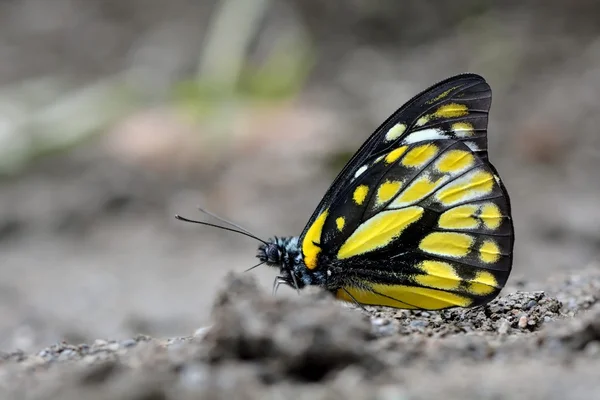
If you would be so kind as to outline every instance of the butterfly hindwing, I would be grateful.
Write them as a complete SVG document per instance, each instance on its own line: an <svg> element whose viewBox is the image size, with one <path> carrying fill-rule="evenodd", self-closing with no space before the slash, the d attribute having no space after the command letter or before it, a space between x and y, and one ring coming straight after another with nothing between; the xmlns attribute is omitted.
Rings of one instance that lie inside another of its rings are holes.
<svg viewBox="0 0 600 400"><path fill-rule="evenodd" d="M332 204L323 223L323 232L319 246L328 263L341 263L354 278L339 294L343 297L349 292L359 301L365 304L390 304L395 302L395 307L432 309L456 306L471 306L483 302L496 295L506 282L512 262L512 225L504 192L492 170L487 163L480 159L462 142L451 140L440 140L416 143L401 147L403 154L398 158L387 156L375 163L351 185L352 189L346 199L340 199ZM344 221L340 229L340 217Z"/></svg>
<svg viewBox="0 0 600 400"><path fill-rule="evenodd" d="M496 296L507 280L512 264L513 230L508 196L495 170L487 160L487 115L491 100L490 87L478 75L462 75L449 79L416 96L393 115L369 138L336 179L299 239L306 267L315 271L322 265L338 265L347 276L345 283L336 293L339 298L364 304L386 305L395 307L433 309L480 304Z"/></svg>

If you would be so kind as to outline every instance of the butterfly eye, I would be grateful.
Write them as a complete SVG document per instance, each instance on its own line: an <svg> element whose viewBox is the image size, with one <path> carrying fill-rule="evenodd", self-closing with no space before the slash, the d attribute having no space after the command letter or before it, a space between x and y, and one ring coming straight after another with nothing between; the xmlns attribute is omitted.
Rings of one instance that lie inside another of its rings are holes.
<svg viewBox="0 0 600 400"><path fill-rule="evenodd" d="M275 244L271 244L266 248L265 252L267 256L267 262L272 263L279 263L281 256L280 252L277 245Z"/></svg>

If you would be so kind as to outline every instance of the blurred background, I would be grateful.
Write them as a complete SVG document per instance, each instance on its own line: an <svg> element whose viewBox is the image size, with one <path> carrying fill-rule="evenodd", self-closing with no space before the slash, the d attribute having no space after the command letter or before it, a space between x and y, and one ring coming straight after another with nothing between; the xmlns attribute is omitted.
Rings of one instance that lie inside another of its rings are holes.
<svg viewBox="0 0 600 400"><path fill-rule="evenodd" d="M449 76L466 71L482 74L491 84L494 94L489 127L490 157L506 183L512 199L517 236L515 262L509 290L528 280L541 291L548 276L574 272L594 264L600 256L600 23L600 3L590 0L559 1L403 0L170 0L1 0L0 11L0 349L32 351L56 341L84 342L98 338L123 339L139 333L162 337L188 335L209 322L211 300L228 271L242 271L255 263L256 242L241 236L174 220L176 212L195 219L204 217L195 209L199 205L242 225L264 238L274 235L298 235L333 178L349 157L382 121L417 92ZM253 271L268 289L277 271L264 267Z"/></svg>

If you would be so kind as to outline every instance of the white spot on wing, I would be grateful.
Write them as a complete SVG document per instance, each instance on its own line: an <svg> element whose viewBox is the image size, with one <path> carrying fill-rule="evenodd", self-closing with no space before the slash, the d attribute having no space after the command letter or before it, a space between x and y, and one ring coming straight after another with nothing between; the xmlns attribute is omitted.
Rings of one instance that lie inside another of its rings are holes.
<svg viewBox="0 0 600 400"><path fill-rule="evenodd" d="M464 143L473 151L479 151L480 149L478 145L474 142L470 141Z"/></svg>
<svg viewBox="0 0 600 400"><path fill-rule="evenodd" d="M462 138L473 136L474 132L473 127L470 125L465 124L467 123L456 123L452 125L452 130L457 137Z"/></svg>
<svg viewBox="0 0 600 400"><path fill-rule="evenodd" d="M368 168L368 166L366 165L364 165L361 167L355 172L354 177L355 178L356 178L365 172Z"/></svg>
<svg viewBox="0 0 600 400"><path fill-rule="evenodd" d="M428 140L447 139L447 137L442 130L430 128L431 129L426 129L409 134L403 141L404 144L414 143Z"/></svg>

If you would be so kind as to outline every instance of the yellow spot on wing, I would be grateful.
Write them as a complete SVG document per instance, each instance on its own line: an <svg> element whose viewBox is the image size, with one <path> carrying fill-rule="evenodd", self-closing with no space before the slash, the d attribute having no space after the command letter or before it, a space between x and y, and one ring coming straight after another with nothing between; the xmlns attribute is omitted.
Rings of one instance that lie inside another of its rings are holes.
<svg viewBox="0 0 600 400"><path fill-rule="evenodd" d="M354 202L358 205L362 205L367 195L369 190L368 186L364 185L359 185L355 190L353 194L353 198Z"/></svg>
<svg viewBox="0 0 600 400"><path fill-rule="evenodd" d="M398 210L382 211L360 225L345 242L341 247L336 256L340 259L344 259L370 252L387 245L404 231L407 227L420 219L424 211L421 207L409 207Z"/></svg>
<svg viewBox="0 0 600 400"><path fill-rule="evenodd" d="M468 108L465 104L450 103L441 106L435 111L433 115L437 118L454 118L464 116L468 114Z"/></svg>
<svg viewBox="0 0 600 400"><path fill-rule="evenodd" d="M425 115L421 117L420 117L415 124L417 126L422 126L426 124L429 121L430 117L431 116Z"/></svg>
<svg viewBox="0 0 600 400"><path fill-rule="evenodd" d="M479 207L472 205L463 205L448 210L441 214L438 221L438 225L440 228L456 230L463 229L476 229L479 225L479 221L474 216Z"/></svg>
<svg viewBox="0 0 600 400"><path fill-rule="evenodd" d="M431 104L436 102L448 96L449 93L455 89L459 87L457 86L455 86L443 92L439 95L436 97L428 101L426 104Z"/></svg>
<svg viewBox="0 0 600 400"><path fill-rule="evenodd" d="M488 263L495 263L499 259L501 254L500 250L498 246L494 241L490 240L485 240L481 246L479 250L479 257L483 262Z"/></svg>
<svg viewBox="0 0 600 400"><path fill-rule="evenodd" d="M400 158L405 152L406 151L408 146L402 146L390 152L385 158L385 160L386 164L390 164L394 162Z"/></svg>
<svg viewBox="0 0 600 400"><path fill-rule="evenodd" d="M416 275L414 278L415 282L423 286L445 290L454 290L458 289L461 283L461 280L455 269L449 263L429 260L421 262L418 266L422 270L424 275Z"/></svg>
<svg viewBox="0 0 600 400"><path fill-rule="evenodd" d="M487 295L491 293L498 288L498 283L496 279L490 272L486 271L478 271L474 279L470 281L469 288L469 292L478 295L482 296Z"/></svg>
<svg viewBox="0 0 600 400"><path fill-rule="evenodd" d="M413 181L390 205L391 208L396 208L405 206L417 202L430 195L434 192L435 188L441 185L445 179L441 178L435 182L431 182L427 176L423 176Z"/></svg>
<svg viewBox="0 0 600 400"><path fill-rule="evenodd" d="M388 141L392 141L398 138L404 133L406 129L406 125L404 124L397 124L388 130L388 131L385 136L385 140Z"/></svg>
<svg viewBox="0 0 600 400"><path fill-rule="evenodd" d="M467 122L457 122L452 124L451 128L455 135L459 137L465 137L472 136L474 133L474 129L473 125Z"/></svg>
<svg viewBox="0 0 600 400"><path fill-rule="evenodd" d="M341 232L345 224L345 218L343 217L340 217L336 218L336 225L338 230Z"/></svg>
<svg viewBox="0 0 600 400"><path fill-rule="evenodd" d="M369 305L378 305L387 306L404 309L412 309L416 308L433 310L447 308L456 306L467 307L473 302L470 298L456 294L434 289L403 285L375 284L367 284L370 289L346 288L359 303ZM343 289L339 289L335 296L339 299L347 301L353 301Z"/></svg>
<svg viewBox="0 0 600 400"><path fill-rule="evenodd" d="M317 265L317 257L321 250L319 246L323 226L328 214L328 210L326 210L318 216L307 231L302 243L302 250L305 264L308 269L314 269Z"/></svg>
<svg viewBox="0 0 600 400"><path fill-rule="evenodd" d="M451 173L455 174L465 170L474 164L475 158L472 154L466 151L462 150L450 150L445 153L438 159L436 163L436 167L440 172L445 173Z"/></svg>
<svg viewBox="0 0 600 400"><path fill-rule="evenodd" d="M409 151L403 159L402 164L408 167L417 167L421 166L425 164L437 155L438 149L436 145L430 144L423 145L417 146Z"/></svg>
<svg viewBox="0 0 600 400"><path fill-rule="evenodd" d="M376 205L380 205L387 202L395 196L401 187L402 182L398 181L387 181L379 186L377 193L376 200Z"/></svg>
<svg viewBox="0 0 600 400"><path fill-rule="evenodd" d="M455 180L438 192L436 196L439 201L445 205L452 205L463 201L476 199L488 194L492 191L495 180L489 172L482 170L475 170Z"/></svg>
<svg viewBox="0 0 600 400"><path fill-rule="evenodd" d="M499 208L496 204L492 203L487 203L482 206L481 211L479 217L483 222L486 228L491 229L497 229L500 225L502 221L502 214Z"/></svg>
<svg viewBox="0 0 600 400"><path fill-rule="evenodd" d="M469 252L473 243L473 237L467 234L450 232L434 232L429 234L421 240L419 247L422 251L443 256L457 258L466 256Z"/></svg>

